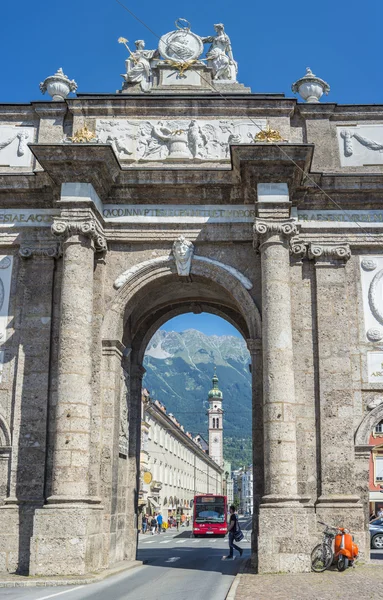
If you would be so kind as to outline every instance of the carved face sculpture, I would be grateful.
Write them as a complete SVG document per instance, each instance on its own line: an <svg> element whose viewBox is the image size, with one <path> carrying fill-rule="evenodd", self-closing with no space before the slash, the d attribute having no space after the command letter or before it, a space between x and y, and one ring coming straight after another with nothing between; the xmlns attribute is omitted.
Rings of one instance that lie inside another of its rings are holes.
<svg viewBox="0 0 383 600"><path fill-rule="evenodd" d="M136 50L143 50L145 48L145 44L144 40L139 40L135 41Z"/></svg>
<svg viewBox="0 0 383 600"><path fill-rule="evenodd" d="M175 243L175 252L178 258L181 262L185 262L188 258L191 251L191 243L184 238L184 236L180 236L180 237Z"/></svg>
<svg viewBox="0 0 383 600"><path fill-rule="evenodd" d="M192 242L186 240L184 236L180 236L173 244L173 252L177 267L177 271L179 275L189 275L191 264L191 260L194 248Z"/></svg>

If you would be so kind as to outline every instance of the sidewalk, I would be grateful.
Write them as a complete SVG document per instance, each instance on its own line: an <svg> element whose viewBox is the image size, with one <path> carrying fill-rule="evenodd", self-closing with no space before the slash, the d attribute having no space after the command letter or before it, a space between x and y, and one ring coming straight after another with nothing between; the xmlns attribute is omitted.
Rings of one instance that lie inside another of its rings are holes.
<svg viewBox="0 0 383 600"><path fill-rule="evenodd" d="M381 600L383 585L383 565L369 564L347 569L344 573L340 573L336 570L322 573L259 575L252 573L246 568L243 573L237 576L238 585L235 591L235 600L348 600L352 598L359 600Z"/></svg>

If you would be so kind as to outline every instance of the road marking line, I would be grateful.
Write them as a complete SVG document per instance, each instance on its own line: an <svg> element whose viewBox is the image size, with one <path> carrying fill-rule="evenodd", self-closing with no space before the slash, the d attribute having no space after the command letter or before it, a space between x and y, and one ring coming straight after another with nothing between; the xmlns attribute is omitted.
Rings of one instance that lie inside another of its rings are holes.
<svg viewBox="0 0 383 600"><path fill-rule="evenodd" d="M179 557L172 557L167 560L164 562L175 562L181 558Z"/></svg>
<svg viewBox="0 0 383 600"><path fill-rule="evenodd" d="M156 540L149 540L151 541L142 542L145 544L150 544L155 543Z"/></svg>
<svg viewBox="0 0 383 600"><path fill-rule="evenodd" d="M175 542L178 544L186 543L186 541L188 540L184 539L183 540L179 540Z"/></svg>
<svg viewBox="0 0 383 600"><path fill-rule="evenodd" d="M74 588L67 590L66 590L53 594L36 599L39 600L47 600L54 597L60 596L60 595L75 591L84 587L84 585L81 585Z"/></svg>
<svg viewBox="0 0 383 600"><path fill-rule="evenodd" d="M197 539L199 540L193 540L192 543L196 544L201 542L201 539Z"/></svg>
<svg viewBox="0 0 383 600"><path fill-rule="evenodd" d="M211 539L211 541L210 539L211 543L216 543L217 541L217 539Z"/></svg>
<svg viewBox="0 0 383 600"><path fill-rule="evenodd" d="M167 544L171 542L173 540L167 540L160 542L160 544Z"/></svg>

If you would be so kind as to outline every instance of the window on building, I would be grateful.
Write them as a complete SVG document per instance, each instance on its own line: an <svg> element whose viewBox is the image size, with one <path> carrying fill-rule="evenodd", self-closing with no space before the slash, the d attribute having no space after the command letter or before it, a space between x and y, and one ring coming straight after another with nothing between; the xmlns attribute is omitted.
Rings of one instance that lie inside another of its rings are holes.
<svg viewBox="0 0 383 600"><path fill-rule="evenodd" d="M383 433L383 420L375 426L375 433Z"/></svg>
<svg viewBox="0 0 383 600"><path fill-rule="evenodd" d="M219 428L219 420L217 417L216 422L216 427Z"/></svg>
<svg viewBox="0 0 383 600"><path fill-rule="evenodd" d="M381 456L376 456L375 461L375 481L383 481L383 455Z"/></svg>

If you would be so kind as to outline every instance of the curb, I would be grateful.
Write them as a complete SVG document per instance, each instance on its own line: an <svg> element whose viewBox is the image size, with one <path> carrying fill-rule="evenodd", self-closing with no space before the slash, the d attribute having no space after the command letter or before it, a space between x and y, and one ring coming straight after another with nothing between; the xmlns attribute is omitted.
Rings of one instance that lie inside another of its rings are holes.
<svg viewBox="0 0 383 600"><path fill-rule="evenodd" d="M39 578L29 579L27 575L24 580L13 579L7 580L0 580L0 588L13 588L36 587L54 587L74 585L77 586L82 585L86 585L104 580L105 579L139 567L143 565L143 561L134 560L136 561L130 561L115 567L90 576L66 578L58 579Z"/></svg>
<svg viewBox="0 0 383 600"><path fill-rule="evenodd" d="M225 600L235 600L236 592L242 577L243 572L244 573L248 560L244 560L240 566L239 570L233 581L225 598Z"/></svg>
<svg viewBox="0 0 383 600"><path fill-rule="evenodd" d="M242 576L242 573L238 573L235 577L231 585L225 600L235 600L236 592Z"/></svg>

